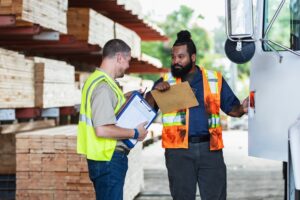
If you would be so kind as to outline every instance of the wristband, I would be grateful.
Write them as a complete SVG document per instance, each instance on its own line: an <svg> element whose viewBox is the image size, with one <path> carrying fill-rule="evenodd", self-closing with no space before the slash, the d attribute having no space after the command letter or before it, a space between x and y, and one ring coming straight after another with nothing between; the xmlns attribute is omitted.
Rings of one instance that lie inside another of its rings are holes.
<svg viewBox="0 0 300 200"><path fill-rule="evenodd" d="M139 135L139 133L137 129L135 127L134 131L134 135L133 139L138 139Z"/></svg>

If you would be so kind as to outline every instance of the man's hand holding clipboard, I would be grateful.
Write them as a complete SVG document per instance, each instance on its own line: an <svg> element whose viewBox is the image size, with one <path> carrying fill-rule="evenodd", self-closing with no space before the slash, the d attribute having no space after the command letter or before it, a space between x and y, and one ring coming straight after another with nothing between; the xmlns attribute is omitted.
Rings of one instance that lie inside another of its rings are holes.
<svg viewBox="0 0 300 200"><path fill-rule="evenodd" d="M182 82L182 83L170 86L171 85L167 82L160 82L155 88L155 90L152 90L151 93L155 101L160 109L162 113L167 113L183 109L185 109L199 105L194 93L188 82Z"/></svg>
<svg viewBox="0 0 300 200"><path fill-rule="evenodd" d="M146 134L144 135L139 136L139 132L143 127L147 129L151 124L156 117L157 113L156 112L146 101L138 92L133 92L132 94L117 116L117 123L116 125L120 127L125 128L135 129L135 135L133 139L127 139L122 141L130 148L133 148L137 141L142 141L146 136Z"/></svg>

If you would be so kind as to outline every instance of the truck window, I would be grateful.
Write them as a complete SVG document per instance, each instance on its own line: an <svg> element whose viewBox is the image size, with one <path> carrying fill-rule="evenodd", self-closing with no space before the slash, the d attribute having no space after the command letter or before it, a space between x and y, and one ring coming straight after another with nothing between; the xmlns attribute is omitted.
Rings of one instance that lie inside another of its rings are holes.
<svg viewBox="0 0 300 200"><path fill-rule="evenodd" d="M300 50L300 0L286 0L286 1L282 9L269 32L266 39L273 41L293 50ZM264 15L264 32L267 28L279 5L282 0L265 0ZM279 51L283 50L282 48L276 45L270 44L273 48ZM268 46L264 44L263 49L266 51L272 51Z"/></svg>

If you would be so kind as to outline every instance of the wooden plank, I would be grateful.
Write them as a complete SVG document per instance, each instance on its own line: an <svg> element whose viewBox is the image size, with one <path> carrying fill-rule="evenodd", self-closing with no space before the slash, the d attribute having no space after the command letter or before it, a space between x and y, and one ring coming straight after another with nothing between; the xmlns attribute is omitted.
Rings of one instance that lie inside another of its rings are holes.
<svg viewBox="0 0 300 200"><path fill-rule="evenodd" d="M17 16L17 25L19 21L24 24L24 22L28 24L28 22L34 24L38 24L46 28L52 29L58 31L62 33L67 33L66 22L66 13L68 6L68 0L53 0L49 1L29 0L2 0L0 6L1 6L0 13L4 15L12 14Z"/></svg>
<svg viewBox="0 0 300 200"><path fill-rule="evenodd" d="M35 103L36 107L45 108L58 107L69 106L73 106L80 103L81 99L81 93L79 89L76 89L75 84L69 84L49 83L37 83L35 86L35 90L36 94L35 99Z"/></svg>
<svg viewBox="0 0 300 200"><path fill-rule="evenodd" d="M3 49L0 49L0 53L1 57L0 62L0 108L7 108L30 107L34 107L34 62L25 58L24 55L20 54L16 52Z"/></svg>
<svg viewBox="0 0 300 200"><path fill-rule="evenodd" d="M35 82L38 83L74 83L75 79L75 70L74 66L70 65L63 61L59 61L51 59L42 58L36 57L34 57L34 61L36 62L35 67Z"/></svg>
<svg viewBox="0 0 300 200"><path fill-rule="evenodd" d="M3 135L0 134L0 174L14 174L16 171L16 156L15 151L16 153L16 148L15 144L16 142L15 137L13 134Z"/></svg>
<svg viewBox="0 0 300 200"><path fill-rule="evenodd" d="M38 121L26 122L21 123L5 125L0 125L0 133L2 134L15 133L25 131L29 131L38 129L54 127L55 125L55 120L42 120Z"/></svg>
<svg viewBox="0 0 300 200"><path fill-rule="evenodd" d="M141 56L141 38L133 31L117 23L115 23L115 28L116 38L121 39L127 43L131 48L132 49L131 52L132 57L137 58L139 59Z"/></svg>
<svg viewBox="0 0 300 200"><path fill-rule="evenodd" d="M68 18L67 22L68 26L68 34L71 34L75 36L80 40L86 41L90 44L94 44L103 47L105 43L109 40L114 38L114 22L110 19L91 9L87 8L69 8L68 13Z"/></svg>

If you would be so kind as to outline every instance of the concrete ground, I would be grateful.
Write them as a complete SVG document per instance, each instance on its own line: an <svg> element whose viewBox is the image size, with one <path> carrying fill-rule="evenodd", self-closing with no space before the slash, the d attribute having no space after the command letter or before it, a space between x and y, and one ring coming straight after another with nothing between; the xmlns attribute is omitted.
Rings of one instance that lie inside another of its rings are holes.
<svg viewBox="0 0 300 200"><path fill-rule="evenodd" d="M282 164L281 162L249 157L247 151L248 151L247 132L245 131L224 131L223 135L225 146L224 151L224 156L227 167L227 200L283 200L284 184L282 173ZM164 161L164 151L161 147L161 141L158 141L143 150L143 161L145 176L145 183L144 188L140 196L135 199L137 200L171 200L168 183L166 169ZM200 199L199 192L196 199Z"/></svg>

